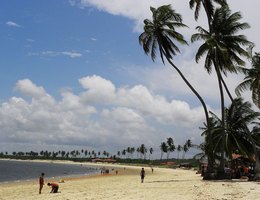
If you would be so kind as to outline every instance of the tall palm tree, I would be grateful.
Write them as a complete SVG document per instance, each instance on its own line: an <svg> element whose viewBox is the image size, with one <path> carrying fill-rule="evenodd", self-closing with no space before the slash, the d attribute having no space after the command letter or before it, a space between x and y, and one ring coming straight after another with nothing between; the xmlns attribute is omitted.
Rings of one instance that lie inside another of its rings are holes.
<svg viewBox="0 0 260 200"><path fill-rule="evenodd" d="M176 65L172 62L173 56L180 52L179 48L177 46L173 40L181 44L188 44L184 39L183 35L177 32L175 28L182 27L186 27L186 25L182 23L182 19L181 15L176 12L171 7L171 5L164 5L157 8L150 7L152 14L152 21L148 19L144 19L144 31L139 37L139 42L143 47L144 52L151 55L152 60L155 61L157 48L159 50L160 56L163 63L165 58L181 77L188 87L189 87L199 100L203 107L207 123L209 119L208 112L205 102L199 94L189 82Z"/></svg>
<svg viewBox="0 0 260 200"><path fill-rule="evenodd" d="M236 94L240 96L243 91L248 89L252 91L252 99L255 105L260 109L260 53L255 53L255 55L253 56L251 56L251 63L252 67L248 69L249 68L241 68L242 71L245 75L244 81L237 86L236 91L235 89Z"/></svg>
<svg viewBox="0 0 260 200"><path fill-rule="evenodd" d="M252 43L248 41L244 35L239 35L236 33L240 30L243 30L250 27L247 23L241 23L239 22L242 18L241 14L238 11L232 14L228 6L223 6L223 7L216 9L213 15L212 20L209 31L206 30L199 26L196 28L200 33L193 34L191 40L193 42L199 40L203 40L204 42L199 48L196 57L196 63L206 54L205 62L204 66L208 73L212 73L212 65L217 75L221 101L221 117L222 127L224 127L225 116L224 111L225 110L223 86L223 79L222 74L227 75L227 72L237 73L237 65L242 66L246 63L239 57L242 56L248 57L248 52L242 48L242 46L251 45ZM224 172L224 145L223 143L222 157L220 165L220 172ZM225 129L222 129L222 134L225 135Z"/></svg>

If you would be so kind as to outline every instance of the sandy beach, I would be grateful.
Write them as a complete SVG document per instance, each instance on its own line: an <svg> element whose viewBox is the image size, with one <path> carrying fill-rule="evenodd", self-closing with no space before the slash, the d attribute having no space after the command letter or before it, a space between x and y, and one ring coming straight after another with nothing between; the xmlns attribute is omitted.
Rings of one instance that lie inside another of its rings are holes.
<svg viewBox="0 0 260 200"><path fill-rule="evenodd" d="M59 183L60 187L60 193L54 194L50 194L50 189L46 184L49 182L54 181L58 182L61 180L51 180L45 179L45 184L41 195L38 194L38 180L36 177L35 181L27 181L18 183L0 184L0 200L80 200L106 200L110 199L129 200L157 200L161 199L168 200L172 199L179 200L252 200L260 199L260 182L224 181L203 181L200 175L193 170L176 169L158 168L154 168L153 174L150 167L145 167L146 175L144 183L141 183L139 174L142 167L101 164L95 164L99 167L106 166L110 168L110 175L99 175L68 179L64 179L64 183ZM117 169L118 174L114 173Z"/></svg>

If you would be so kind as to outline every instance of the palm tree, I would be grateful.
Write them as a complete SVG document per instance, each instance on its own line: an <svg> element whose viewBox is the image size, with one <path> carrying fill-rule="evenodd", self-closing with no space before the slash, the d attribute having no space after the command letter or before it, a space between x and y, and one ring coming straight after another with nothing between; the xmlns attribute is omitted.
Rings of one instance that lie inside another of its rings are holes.
<svg viewBox="0 0 260 200"><path fill-rule="evenodd" d="M188 139L183 146L183 154L182 159L184 159L186 152L188 152L190 148L192 145L191 141L192 140Z"/></svg>
<svg viewBox="0 0 260 200"><path fill-rule="evenodd" d="M188 148L187 144L184 144L183 148L183 152L182 159L186 158L185 157L186 152L189 150L189 146Z"/></svg>
<svg viewBox="0 0 260 200"><path fill-rule="evenodd" d="M126 155L126 150L124 148L122 151L122 155L126 156L124 155Z"/></svg>
<svg viewBox="0 0 260 200"><path fill-rule="evenodd" d="M199 12L201 8L201 6L203 6L207 16L209 26L210 28L210 23L212 19L214 12L214 6L213 2L214 2L222 6L227 5L227 4L226 0L190 0L189 3L191 9L193 9L195 6L195 11L194 16L196 21L197 20L199 16Z"/></svg>
<svg viewBox="0 0 260 200"><path fill-rule="evenodd" d="M139 146L136 150L137 155L137 159L139 157L140 149L140 148Z"/></svg>
<svg viewBox="0 0 260 200"><path fill-rule="evenodd" d="M252 43L247 40L245 36L241 35L236 35L238 31L245 29L250 27L247 23L240 23L239 21L242 17L240 13L238 12L232 14L228 6L223 6L223 7L216 9L213 15L210 30L208 31L199 26L196 29L200 32L191 36L192 42L199 40L203 40L204 42L200 47L196 55L196 62L198 62L202 56L206 55L205 63L204 66L208 73L212 73L212 64L217 75L221 101L221 117L222 127L224 127L225 116L224 112L225 108L224 99L223 84L229 95L230 94L223 79L222 74L227 75L227 72L233 72L237 73L237 65L242 66L246 63L239 57L242 56L248 57L248 52L240 46L251 45ZM224 143L223 148L222 157L220 165L220 172L224 172ZM225 129L222 129L222 134L225 135ZM233 100L231 96L231 100Z"/></svg>
<svg viewBox="0 0 260 200"><path fill-rule="evenodd" d="M182 146L180 145L178 145L177 148L178 153L178 157L177 157L179 160L179 154L182 150Z"/></svg>
<svg viewBox="0 0 260 200"><path fill-rule="evenodd" d="M159 159L162 159L164 153L167 153L168 149L168 147L166 143L164 142L162 142L160 146L161 154L161 158Z"/></svg>
<svg viewBox="0 0 260 200"><path fill-rule="evenodd" d="M175 149L175 147L173 139L170 137L166 139L168 140L166 142L168 147L167 152L167 159L169 159L169 157L170 153L174 151Z"/></svg>
<svg viewBox="0 0 260 200"><path fill-rule="evenodd" d="M238 85L235 91L236 91L236 94L240 96L243 91L248 89L252 91L252 99L255 105L259 108L260 108L260 53L255 53L255 55L253 57L251 54L251 60L252 68L249 69L245 68L241 68L241 70L245 75L244 81Z"/></svg>
<svg viewBox="0 0 260 200"><path fill-rule="evenodd" d="M199 100L203 107L207 123L209 119L208 112L205 102L199 94L189 82L176 65L172 62L173 56L180 52L179 49L173 41L173 40L181 44L187 44L182 35L175 30L175 28L182 27L186 27L186 25L182 23L182 19L181 15L176 12L171 7L171 5L164 5L156 9L152 7L150 7L152 14L152 21L148 19L144 19L144 31L139 37L139 42L143 47L144 52L151 55L152 60L155 61L157 47L159 50L160 56L163 63L165 58L177 72L183 80L196 96Z"/></svg>
<svg viewBox="0 0 260 200"><path fill-rule="evenodd" d="M248 102L244 102L239 98L235 99L229 107L225 109L225 129L226 131L224 137L221 131L222 127L221 126L221 121L217 116L212 113L214 120L218 121L218 125L215 127L214 136L215 151L218 152L222 149L222 143L224 143L225 151L228 158L232 159L232 153L237 152L251 159L252 160L253 155L255 155L256 161L256 172L260 174L259 167L260 167L259 158L257 152L257 145L259 148L259 137L260 131L259 133L259 128L255 126L251 132L248 127L253 124L255 120L259 119L260 113L256 112L251 108L251 104Z"/></svg>
<svg viewBox="0 0 260 200"><path fill-rule="evenodd" d="M142 154L144 159L146 159L147 148L146 148L144 144L141 144L140 149L140 153Z"/></svg>
<svg viewBox="0 0 260 200"><path fill-rule="evenodd" d="M149 161L150 159L150 158L154 151L152 147L149 149Z"/></svg>
<svg viewBox="0 0 260 200"><path fill-rule="evenodd" d="M133 159L133 155L135 151L135 147L131 147L131 152L130 150L131 156Z"/></svg>
<svg viewBox="0 0 260 200"><path fill-rule="evenodd" d="M128 156L126 157L129 158L130 157L131 149L131 147L127 147L126 151Z"/></svg>

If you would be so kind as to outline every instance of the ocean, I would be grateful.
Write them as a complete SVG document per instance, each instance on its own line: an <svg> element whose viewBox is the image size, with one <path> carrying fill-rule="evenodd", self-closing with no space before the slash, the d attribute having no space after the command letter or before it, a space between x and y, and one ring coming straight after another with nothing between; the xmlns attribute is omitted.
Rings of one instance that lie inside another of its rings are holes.
<svg viewBox="0 0 260 200"><path fill-rule="evenodd" d="M100 172L100 170L94 167L87 166L80 163L72 164L64 164L48 162L40 162L24 161L4 160L0 160L0 183L16 182L28 180L38 179L41 173L45 173L45 179L68 177L75 177L83 175L88 175L95 174Z"/></svg>

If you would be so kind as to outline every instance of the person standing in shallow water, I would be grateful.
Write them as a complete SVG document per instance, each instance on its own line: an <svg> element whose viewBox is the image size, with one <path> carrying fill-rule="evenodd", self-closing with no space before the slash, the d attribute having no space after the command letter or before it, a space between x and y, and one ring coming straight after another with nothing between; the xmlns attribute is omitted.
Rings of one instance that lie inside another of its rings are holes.
<svg viewBox="0 0 260 200"><path fill-rule="evenodd" d="M145 182L144 181L145 173L145 171L143 167L140 173L141 179L141 183Z"/></svg>
<svg viewBox="0 0 260 200"><path fill-rule="evenodd" d="M46 174L42 173L41 172L41 176L39 178L39 193L40 195L44 184L44 175Z"/></svg>

